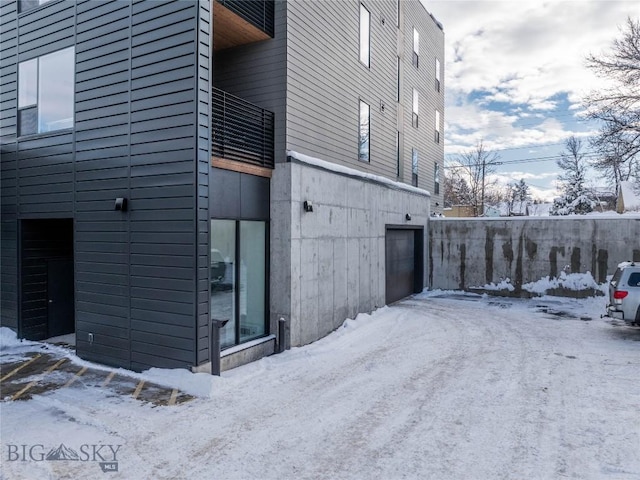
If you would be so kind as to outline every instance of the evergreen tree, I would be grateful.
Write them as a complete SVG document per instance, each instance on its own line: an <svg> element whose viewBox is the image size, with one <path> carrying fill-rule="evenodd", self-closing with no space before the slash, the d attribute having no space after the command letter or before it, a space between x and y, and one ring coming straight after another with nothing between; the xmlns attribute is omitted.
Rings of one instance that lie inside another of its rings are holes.
<svg viewBox="0 0 640 480"><path fill-rule="evenodd" d="M560 160L557 161L558 166L562 171L558 178L562 183L562 196L554 200L553 208L549 211L551 215L585 214L591 212L595 204L589 191L586 187L587 160L582 152L582 142L572 135L565 143L566 152L562 154Z"/></svg>

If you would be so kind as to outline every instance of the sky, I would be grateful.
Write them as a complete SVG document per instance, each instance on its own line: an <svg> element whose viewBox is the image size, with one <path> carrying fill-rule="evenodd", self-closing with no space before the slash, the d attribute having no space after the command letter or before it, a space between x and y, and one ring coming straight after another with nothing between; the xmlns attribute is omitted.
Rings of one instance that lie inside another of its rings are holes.
<svg viewBox="0 0 640 480"><path fill-rule="evenodd" d="M498 169L496 177L501 184L525 180L535 198L550 201L556 196L558 169L555 161L564 148L563 142L572 134L584 140L583 152L591 156L587 138L598 130L598 124L581 119L581 98L591 90L606 87L606 81L595 76L586 66L585 58L591 53L598 54L609 50L614 39L620 37L620 30L629 16L637 19L640 15L639 1L547 0L472 1L460 0L422 0L426 8L445 28L445 155L447 160L472 148L480 139L488 149L499 154L503 163ZM596 172L591 172L589 181L592 186L607 187Z"/></svg>

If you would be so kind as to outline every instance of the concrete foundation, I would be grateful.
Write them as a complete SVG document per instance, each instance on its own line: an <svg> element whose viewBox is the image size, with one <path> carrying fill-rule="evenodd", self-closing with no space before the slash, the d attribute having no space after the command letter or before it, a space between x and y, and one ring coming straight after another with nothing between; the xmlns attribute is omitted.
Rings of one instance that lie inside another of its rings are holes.
<svg viewBox="0 0 640 480"><path fill-rule="evenodd" d="M271 235L270 304L272 332L276 331L276 322L282 317L288 322L290 338L281 340L288 346L299 346L315 341L337 328L347 318L352 318L361 312L369 312L385 304L385 227L391 225L423 227L426 236L426 227L429 216L429 195L344 172L340 173L294 160L277 164L271 182ZM423 276L426 285L427 256L425 239L425 271Z"/></svg>
<svg viewBox="0 0 640 480"><path fill-rule="evenodd" d="M539 280L547 276L556 278L562 270L568 273L581 273L590 272L598 283L605 283L607 275L612 274L618 263L628 260L640 261L640 218L625 218L571 217L482 219L471 218L459 219L432 219L429 228L429 287L435 289L467 289L501 281L508 277L518 293L522 284Z"/></svg>

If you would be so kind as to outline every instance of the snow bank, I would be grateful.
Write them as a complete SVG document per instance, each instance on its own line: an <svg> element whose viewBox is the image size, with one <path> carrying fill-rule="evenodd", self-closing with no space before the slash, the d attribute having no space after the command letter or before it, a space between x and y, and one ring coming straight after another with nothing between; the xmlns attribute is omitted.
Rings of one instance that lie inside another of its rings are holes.
<svg viewBox="0 0 640 480"><path fill-rule="evenodd" d="M0 351L6 350L12 347L21 346L33 345L37 343L25 340L19 340L15 332L9 328L5 327L0 327Z"/></svg>
<svg viewBox="0 0 640 480"><path fill-rule="evenodd" d="M595 280L590 272L568 274L562 271L558 277L553 277L547 276L536 281L523 284L521 288L525 291L539 295L543 295L550 291L560 289L578 292L588 290L602 291L605 294L607 290L607 284L599 285ZM501 291L506 290L510 292L516 290L508 277L497 284L491 283L478 287L472 287L470 288L488 291Z"/></svg>

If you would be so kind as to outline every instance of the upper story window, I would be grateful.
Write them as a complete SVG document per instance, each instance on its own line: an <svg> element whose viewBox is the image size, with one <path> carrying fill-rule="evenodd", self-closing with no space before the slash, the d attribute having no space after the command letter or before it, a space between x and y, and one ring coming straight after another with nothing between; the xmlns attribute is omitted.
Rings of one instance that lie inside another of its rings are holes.
<svg viewBox="0 0 640 480"><path fill-rule="evenodd" d="M438 58L436 58L435 61L435 88L437 92L440 92L440 85L441 71L440 62Z"/></svg>
<svg viewBox="0 0 640 480"><path fill-rule="evenodd" d="M440 141L440 113L437 109L435 112L435 140L438 144Z"/></svg>
<svg viewBox="0 0 640 480"><path fill-rule="evenodd" d="M359 110L359 144L358 157L359 161L370 162L370 105L361 100Z"/></svg>
<svg viewBox="0 0 640 480"><path fill-rule="evenodd" d="M401 59L398 55L397 60L397 101L400 102L401 98Z"/></svg>
<svg viewBox="0 0 640 480"><path fill-rule="evenodd" d="M413 150L412 148L412 185L414 186L418 186L418 164L419 160L418 155L418 150L414 148Z"/></svg>
<svg viewBox="0 0 640 480"><path fill-rule="evenodd" d="M370 13L364 5L360 3L360 60L365 66L370 67Z"/></svg>
<svg viewBox="0 0 640 480"><path fill-rule="evenodd" d="M399 28L400 28L400 24L401 6L401 0L397 0L396 5L397 26Z"/></svg>
<svg viewBox="0 0 640 480"><path fill-rule="evenodd" d="M413 89L412 114L412 123L413 127L418 128L418 123L419 101L419 94L416 88Z"/></svg>
<svg viewBox="0 0 640 480"><path fill-rule="evenodd" d="M440 178L439 167L438 163L435 163L434 168L434 194L439 194L440 184Z"/></svg>
<svg viewBox="0 0 640 480"><path fill-rule="evenodd" d="M18 72L18 135L25 135L48 132L73 127L74 117L74 80L75 50L73 46L72 47L19 63Z"/></svg>
<svg viewBox="0 0 640 480"><path fill-rule="evenodd" d="M419 34L416 28L414 28L413 31L413 65L416 67L420 66L419 65Z"/></svg>
<svg viewBox="0 0 640 480"><path fill-rule="evenodd" d="M401 145L400 136L400 131L397 131L396 140L396 177L400 179L401 173L401 152L400 143Z"/></svg>
<svg viewBox="0 0 640 480"><path fill-rule="evenodd" d="M18 5L19 13L26 11L48 2L52 0L19 0Z"/></svg>

